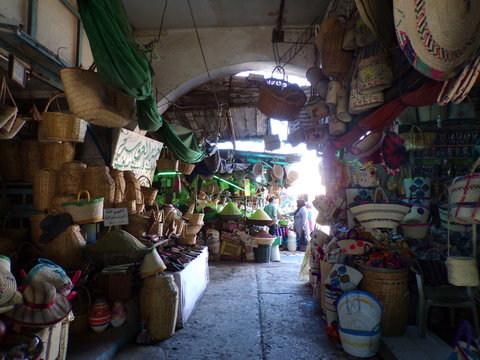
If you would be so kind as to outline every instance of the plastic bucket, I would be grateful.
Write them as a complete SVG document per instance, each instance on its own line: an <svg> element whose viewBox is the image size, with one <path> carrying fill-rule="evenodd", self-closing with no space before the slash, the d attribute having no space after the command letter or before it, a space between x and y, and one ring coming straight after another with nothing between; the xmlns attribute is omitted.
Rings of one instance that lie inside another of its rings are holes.
<svg viewBox="0 0 480 360"><path fill-rule="evenodd" d="M255 261L259 263L266 263L270 262L271 254L271 245L258 245L258 247L254 249L255 257Z"/></svg>
<svg viewBox="0 0 480 360"><path fill-rule="evenodd" d="M281 261L279 246L280 245L272 245L271 250L271 255L270 260L273 262L277 262Z"/></svg>

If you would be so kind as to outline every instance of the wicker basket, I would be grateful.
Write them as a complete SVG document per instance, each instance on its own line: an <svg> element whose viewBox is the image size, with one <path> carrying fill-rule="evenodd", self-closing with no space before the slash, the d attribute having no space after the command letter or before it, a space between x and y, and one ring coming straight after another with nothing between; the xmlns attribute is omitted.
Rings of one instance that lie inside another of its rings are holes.
<svg viewBox="0 0 480 360"><path fill-rule="evenodd" d="M33 189L33 206L36 211L45 211L51 207L51 201L57 192L57 183L58 171L51 169L42 169L37 172L34 178Z"/></svg>
<svg viewBox="0 0 480 360"><path fill-rule="evenodd" d="M425 132L421 130L418 126L412 126L409 131L405 133L401 133L400 136L404 142L404 144L406 151L420 151L432 148L436 140L437 136L437 132Z"/></svg>
<svg viewBox="0 0 480 360"><path fill-rule="evenodd" d="M0 163L0 173L2 177L3 181L12 181L21 180L23 177L22 165L21 156L22 150L21 142L16 140L7 140L3 141L0 141L0 156L2 160Z"/></svg>
<svg viewBox="0 0 480 360"><path fill-rule="evenodd" d="M72 307L72 311L75 317L75 319L71 322L70 327L70 333L78 333L86 331L88 328L88 317L90 309L92 304L90 292L87 287L83 286L77 286L75 289L77 294L71 301Z"/></svg>
<svg viewBox="0 0 480 360"><path fill-rule="evenodd" d="M60 170L63 163L73 161L75 156L75 149L74 144L69 142L65 142L60 144L42 144L42 163L42 168L50 168L56 170Z"/></svg>
<svg viewBox="0 0 480 360"><path fill-rule="evenodd" d="M195 164L188 163L180 161L179 160L178 167L178 171L185 175L190 175L193 171L195 167Z"/></svg>
<svg viewBox="0 0 480 360"><path fill-rule="evenodd" d="M379 300L383 307L382 324L382 336L402 336L405 332L408 319L409 298L408 281L408 269L392 270L394 269L383 269L364 266L362 265L360 269L363 275L359 288L373 295Z"/></svg>
<svg viewBox="0 0 480 360"><path fill-rule="evenodd" d="M318 45L322 63L322 72L328 77L340 79L345 78L350 69L352 61L353 53L352 51L345 51L342 47L345 31L336 15L328 17L322 24L319 35L320 40Z"/></svg>
<svg viewBox="0 0 480 360"><path fill-rule="evenodd" d="M65 213L66 211L62 204L66 202L76 201L76 196L70 195L57 194L52 198L50 207L48 211L52 214L58 214Z"/></svg>
<svg viewBox="0 0 480 360"><path fill-rule="evenodd" d="M115 209L116 208L127 208L128 214L133 214L137 213L137 208L135 200L127 200L114 204ZM123 198L126 199L126 191L123 195ZM131 191L134 189L130 189L127 191Z"/></svg>
<svg viewBox="0 0 480 360"><path fill-rule="evenodd" d="M140 188L143 196L143 203L150 206L154 204L155 202L158 191L158 189L152 187L152 183L148 177L144 176L140 176L138 179L140 183L141 178L142 179L146 179L148 186L143 186L142 184Z"/></svg>
<svg viewBox="0 0 480 360"><path fill-rule="evenodd" d="M71 215L74 223L77 224L84 224L89 223L98 222L103 220L103 214L104 200L103 198L99 198L91 200L90 194L87 190L83 190L78 193L77 197L77 201L73 202L69 202L62 204L67 212ZM87 199L81 200L80 198L82 194L87 194Z"/></svg>
<svg viewBox="0 0 480 360"><path fill-rule="evenodd" d="M90 193L93 198L104 198L104 207L108 208L112 207L114 203L115 193L115 182L110 175L108 167L100 165L94 166L87 167L85 177L84 188Z"/></svg>
<svg viewBox="0 0 480 360"><path fill-rule="evenodd" d="M137 212L143 210L143 195L141 189L141 184L132 171L124 171L124 176L126 184L126 188L125 197L126 201L134 200L137 205Z"/></svg>
<svg viewBox="0 0 480 360"><path fill-rule="evenodd" d="M113 179L115 183L115 187L114 204L118 204L123 202L125 199L126 183L123 171L115 169L110 169L110 175ZM117 206L115 207L119 207L121 206Z"/></svg>
<svg viewBox="0 0 480 360"><path fill-rule="evenodd" d="M259 99L257 107L267 117L280 120L295 121L307 100L307 98L304 92L300 87L285 80L285 74L283 68L276 67L283 73L284 79L271 78L267 79L265 84L260 91Z"/></svg>
<svg viewBox="0 0 480 360"><path fill-rule="evenodd" d="M174 159L158 159L157 162L157 171L163 172L172 171L178 171L179 161Z"/></svg>
<svg viewBox="0 0 480 360"><path fill-rule="evenodd" d="M23 180L29 183L33 183L34 176L41 168L46 166L42 166L41 155L41 144L36 140L22 140L21 145L22 149L21 154L23 170Z"/></svg>
<svg viewBox="0 0 480 360"><path fill-rule="evenodd" d="M188 234L181 234L176 242L180 245L192 245L196 244L197 235L196 234L192 234L186 235Z"/></svg>
<svg viewBox="0 0 480 360"><path fill-rule="evenodd" d="M159 341L169 338L174 334L177 320L179 296L178 293L178 288L175 283L172 275L166 275L160 274L145 279L140 294L140 315L142 319L146 319L148 330L155 340Z"/></svg>
<svg viewBox="0 0 480 360"><path fill-rule="evenodd" d="M150 218L151 217L139 214L131 214L133 215L129 215L129 223L125 228L126 231L131 234L137 238L143 237L142 236L146 233L148 226Z"/></svg>
<svg viewBox="0 0 480 360"><path fill-rule="evenodd" d="M52 241L45 244L44 253L45 257L46 257L54 262L58 265L67 270L71 270L78 269L83 259L83 249L86 244L85 240L81 233L79 225L72 225L65 231L58 236Z"/></svg>
<svg viewBox="0 0 480 360"><path fill-rule="evenodd" d="M53 143L64 142L83 142L84 140L87 128L87 123L72 113L64 112L50 112L48 111L51 104L57 98L65 95L64 93L60 93L51 97L48 102L43 113L38 132L38 140L41 142Z"/></svg>
<svg viewBox="0 0 480 360"><path fill-rule="evenodd" d="M83 163L79 161L73 161L69 162L62 163L59 173L58 184L60 194L66 194L75 195L84 188L85 174L87 166Z"/></svg>
<svg viewBox="0 0 480 360"><path fill-rule="evenodd" d="M43 244L40 244L39 241L38 241L43 232L41 228L40 229L40 224L43 219L48 216L48 214L42 213L40 214L35 214L31 215L29 219L30 221L30 234L32 243L38 246L43 246Z"/></svg>
<svg viewBox="0 0 480 360"><path fill-rule="evenodd" d="M64 68L60 70L61 81L64 87L69 106L73 112L87 121L95 125L113 128L121 128L128 124L131 120L134 109L134 99L102 81L97 73L93 71L89 71L78 68Z"/></svg>

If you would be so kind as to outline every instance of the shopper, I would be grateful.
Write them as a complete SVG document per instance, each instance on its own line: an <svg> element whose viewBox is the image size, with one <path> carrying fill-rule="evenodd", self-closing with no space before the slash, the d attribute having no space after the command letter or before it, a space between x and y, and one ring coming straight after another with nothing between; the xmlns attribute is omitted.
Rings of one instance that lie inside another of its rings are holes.
<svg viewBox="0 0 480 360"><path fill-rule="evenodd" d="M278 209L275 203L277 199L273 196L268 199L268 204L264 207L264 211L269 215L271 219L275 221L275 223L270 226L269 227L269 234L274 235L276 235L277 222L278 216Z"/></svg>
<svg viewBox="0 0 480 360"><path fill-rule="evenodd" d="M303 199L299 199L297 202L297 208L294 214L294 230L297 236L297 245L299 251L306 251L307 246L310 236L308 229L309 228L308 223L308 212Z"/></svg>

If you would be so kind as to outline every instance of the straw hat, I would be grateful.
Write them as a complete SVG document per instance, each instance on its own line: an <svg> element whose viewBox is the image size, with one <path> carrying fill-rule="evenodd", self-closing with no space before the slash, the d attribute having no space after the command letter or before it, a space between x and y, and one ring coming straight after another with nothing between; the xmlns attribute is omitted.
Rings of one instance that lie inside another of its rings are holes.
<svg viewBox="0 0 480 360"><path fill-rule="evenodd" d="M254 164L252 171L255 176L255 177L260 176L263 174L263 167L262 163L258 162Z"/></svg>
<svg viewBox="0 0 480 360"><path fill-rule="evenodd" d="M161 273L166 269L166 267L163 261L158 253L154 247L151 251L146 254L142 262L140 269L140 277L144 278Z"/></svg>
<svg viewBox="0 0 480 360"><path fill-rule="evenodd" d="M442 81L454 77L459 71L461 65L467 61L478 48L480 44L480 1L448 0L394 0L394 18L397 37L401 48L413 67L426 76L433 79Z"/></svg>
<svg viewBox="0 0 480 360"><path fill-rule="evenodd" d="M293 170L289 170L287 176L286 183L289 185L293 184L299 177L299 173L297 171Z"/></svg>
<svg viewBox="0 0 480 360"><path fill-rule="evenodd" d="M51 261L47 259L40 258L37 265L32 268L28 273L26 277L23 282L24 285L30 285L34 283L41 282L47 282L52 284L61 295L68 296L74 286L74 285L63 269L59 266Z"/></svg>
<svg viewBox="0 0 480 360"><path fill-rule="evenodd" d="M23 291L24 303L16 309L9 311L6 315L17 323L28 325L43 326L52 325L62 320L68 315L71 310L71 305L66 297L56 292L55 286L48 282L33 282Z"/></svg>
<svg viewBox="0 0 480 360"><path fill-rule="evenodd" d="M274 179L282 179L284 174L283 168L281 165L275 164L272 168L270 173L273 180Z"/></svg>
<svg viewBox="0 0 480 360"><path fill-rule="evenodd" d="M0 313L6 312L13 309L16 305L21 304L23 300L21 293L17 291L16 281L10 270L11 266L10 260L7 256L0 255L0 289L3 289L0 293Z"/></svg>
<svg viewBox="0 0 480 360"><path fill-rule="evenodd" d="M355 0L355 3L361 18L374 34L380 40L389 48L393 48L396 42L394 31L393 8L391 1L377 0Z"/></svg>

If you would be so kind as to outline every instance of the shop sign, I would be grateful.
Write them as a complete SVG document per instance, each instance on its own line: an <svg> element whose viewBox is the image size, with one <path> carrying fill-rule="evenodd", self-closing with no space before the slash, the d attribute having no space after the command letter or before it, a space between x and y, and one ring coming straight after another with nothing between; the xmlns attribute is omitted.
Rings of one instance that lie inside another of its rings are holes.
<svg viewBox="0 0 480 360"><path fill-rule="evenodd" d="M152 182L156 167L156 163L160 155L163 143L146 137L134 132L124 129L118 129L115 134L114 141L112 163L113 168L124 171L129 170L133 171L138 177L142 175L147 176Z"/></svg>
<svg viewBox="0 0 480 360"><path fill-rule="evenodd" d="M104 226L111 226L128 225L129 221L128 220L128 212L127 208L104 208L104 216L103 223L104 221Z"/></svg>

